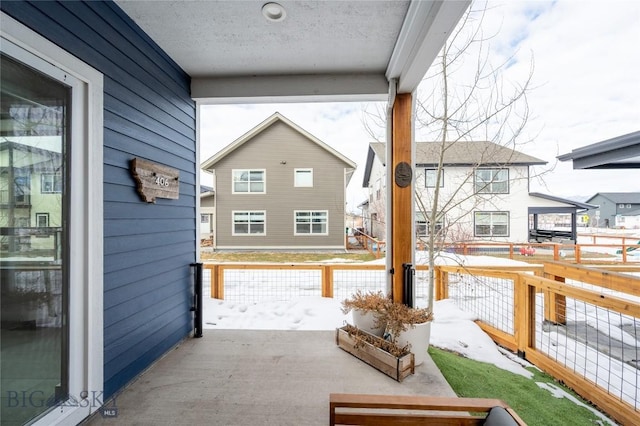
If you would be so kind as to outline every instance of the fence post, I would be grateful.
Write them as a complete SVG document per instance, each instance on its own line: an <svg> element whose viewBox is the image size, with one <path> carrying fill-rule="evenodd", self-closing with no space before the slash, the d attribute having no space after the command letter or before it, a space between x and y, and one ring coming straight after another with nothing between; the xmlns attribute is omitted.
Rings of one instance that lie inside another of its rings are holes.
<svg viewBox="0 0 640 426"><path fill-rule="evenodd" d="M544 321L554 324L566 325L566 297L563 295L559 295L552 291L544 291ZM544 273L544 277L558 282L565 283L565 277L552 275Z"/></svg>
<svg viewBox="0 0 640 426"><path fill-rule="evenodd" d="M216 265L216 285L215 283L216 289L216 298L219 299L224 300L224 268L220 265Z"/></svg>
<svg viewBox="0 0 640 426"><path fill-rule="evenodd" d="M517 274L514 278L513 282L514 302L513 316L514 326L514 335L518 356L523 358L526 347L525 343L526 329L526 315L525 308L527 303L523 280L520 274Z"/></svg>
<svg viewBox="0 0 640 426"><path fill-rule="evenodd" d="M333 267L329 265L324 265L321 270L322 278L322 297L333 298Z"/></svg>
<svg viewBox="0 0 640 426"><path fill-rule="evenodd" d="M210 273L210 298L218 298L217 291L217 277L218 265L207 265L207 269L209 269Z"/></svg>
<svg viewBox="0 0 640 426"><path fill-rule="evenodd" d="M559 261L559 246L558 244L554 244L553 249L553 255L554 261Z"/></svg>
<svg viewBox="0 0 640 426"><path fill-rule="evenodd" d="M581 254L580 245L577 245L576 243L575 250L575 259L577 264L581 264Z"/></svg>
<svg viewBox="0 0 640 426"><path fill-rule="evenodd" d="M514 245L513 243L509 243L509 257L512 261L514 257Z"/></svg>

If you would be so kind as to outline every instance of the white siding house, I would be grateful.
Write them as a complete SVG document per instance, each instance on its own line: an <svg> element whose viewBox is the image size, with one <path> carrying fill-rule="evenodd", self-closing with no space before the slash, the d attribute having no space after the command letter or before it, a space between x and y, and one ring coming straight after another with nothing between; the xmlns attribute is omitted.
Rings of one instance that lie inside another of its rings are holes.
<svg viewBox="0 0 640 426"><path fill-rule="evenodd" d="M525 242L530 239L531 219L533 213L554 211L563 212L571 210L574 214L578 205L571 201L529 192L530 166L547 164L545 161L491 142L464 142L448 143L445 150L442 173L438 181L436 160L439 156L440 142L417 142L416 147L416 161L414 172L416 193L415 216L415 230L417 238L427 236L428 228L424 212L430 212L434 197L435 187L439 185L438 210L443 212L443 217L436 225L436 229L443 229L443 238L447 241L472 241ZM371 226L365 230L384 240L384 220L378 222L374 218L385 218L384 181L385 145L381 143L371 143L368 155L363 186L369 189L369 202L365 217L369 217Z"/></svg>

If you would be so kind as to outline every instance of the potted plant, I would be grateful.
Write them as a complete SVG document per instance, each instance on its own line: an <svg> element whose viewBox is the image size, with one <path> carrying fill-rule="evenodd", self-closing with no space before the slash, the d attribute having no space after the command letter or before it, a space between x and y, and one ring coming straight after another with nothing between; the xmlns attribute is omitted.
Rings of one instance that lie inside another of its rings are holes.
<svg viewBox="0 0 640 426"><path fill-rule="evenodd" d="M383 335L386 327L386 323L384 319L386 308L392 302L381 291L373 292L365 292L358 290L342 302L342 310L345 315L352 311L353 325L362 330L379 337Z"/></svg>
<svg viewBox="0 0 640 426"><path fill-rule="evenodd" d="M408 345L415 356L415 366L419 365L423 363L426 357L429 344L431 323L433 319L433 315L431 311L426 308L412 308L400 303L389 303L385 308L382 318L386 324L385 338L389 338L392 342L401 347Z"/></svg>

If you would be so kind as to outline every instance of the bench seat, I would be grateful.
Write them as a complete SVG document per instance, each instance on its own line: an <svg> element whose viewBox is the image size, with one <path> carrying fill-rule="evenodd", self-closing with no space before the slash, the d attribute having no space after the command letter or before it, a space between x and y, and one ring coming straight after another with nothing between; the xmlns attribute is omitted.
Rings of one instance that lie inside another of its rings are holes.
<svg viewBox="0 0 640 426"><path fill-rule="evenodd" d="M505 402L497 399L480 398L434 397L406 395L343 394L333 392L330 396L330 425L374 425L378 426L389 425L474 425L527 426ZM498 408L492 412L493 407Z"/></svg>

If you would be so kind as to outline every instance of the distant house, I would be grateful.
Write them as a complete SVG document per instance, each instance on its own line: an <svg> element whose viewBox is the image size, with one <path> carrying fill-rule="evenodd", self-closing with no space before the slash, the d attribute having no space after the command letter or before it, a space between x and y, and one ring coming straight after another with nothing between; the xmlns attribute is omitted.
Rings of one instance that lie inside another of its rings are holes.
<svg viewBox="0 0 640 426"><path fill-rule="evenodd" d="M505 242L521 242L540 239L536 231L538 215L554 213L573 214L572 229L565 237L575 240L576 211L586 209L589 205L546 195L529 192L530 166L547 164L545 161L491 142L450 142L445 150L443 172L439 179L440 205L449 202L451 206L447 210L442 221L436 224L436 229L444 229L444 240L457 241L487 240ZM366 231L381 239L385 239L385 143L371 143L366 163L363 187L369 188L369 199L362 205L365 210L364 216L369 218ZM416 146L415 187L425 210L429 211L432 197L437 181L437 161L440 148L440 142L418 142ZM428 232L428 222L423 210L417 202L415 214L416 237L426 237Z"/></svg>
<svg viewBox="0 0 640 426"><path fill-rule="evenodd" d="M615 225L617 228L636 229L640 229L640 209L634 209L636 210L631 210L627 212L616 215L615 221Z"/></svg>
<svg viewBox="0 0 640 426"><path fill-rule="evenodd" d="M619 226L632 227L629 223L624 224L625 220L634 223L632 217L637 215L640 208L640 193L636 192L622 193L604 192L596 194L587 200L587 203L596 205L598 208L590 209L587 213L591 226L600 227L608 227Z"/></svg>
<svg viewBox="0 0 640 426"><path fill-rule="evenodd" d="M332 250L345 248L345 217L346 187L356 167L355 163L330 147L279 113L275 113L203 163L202 170L213 174L215 194L215 248L220 249L323 249Z"/></svg>
<svg viewBox="0 0 640 426"><path fill-rule="evenodd" d="M212 187L201 185L200 188L200 240L211 240L215 238L213 229L215 208L215 192Z"/></svg>

